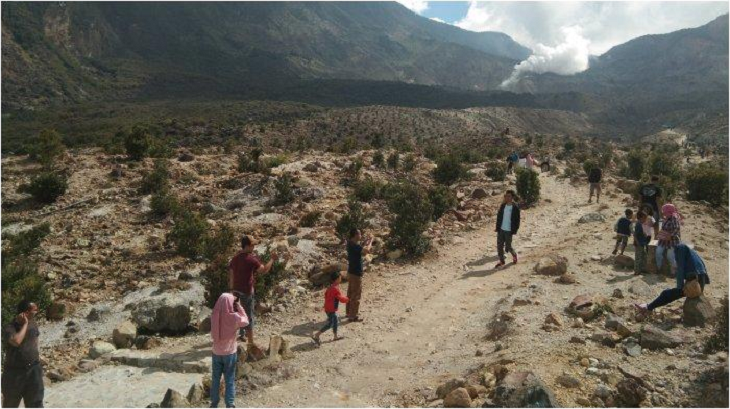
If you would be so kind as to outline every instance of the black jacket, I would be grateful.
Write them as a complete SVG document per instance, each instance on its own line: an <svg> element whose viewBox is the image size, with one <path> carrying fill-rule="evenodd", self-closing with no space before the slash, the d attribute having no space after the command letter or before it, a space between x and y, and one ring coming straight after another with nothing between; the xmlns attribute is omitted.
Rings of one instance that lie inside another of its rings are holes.
<svg viewBox="0 0 730 409"><path fill-rule="evenodd" d="M513 208L511 215L511 233L516 234L520 226L520 211L519 207L516 203L512 203ZM495 231L499 232L502 224L505 205L504 202L500 207L498 212L496 226Z"/></svg>

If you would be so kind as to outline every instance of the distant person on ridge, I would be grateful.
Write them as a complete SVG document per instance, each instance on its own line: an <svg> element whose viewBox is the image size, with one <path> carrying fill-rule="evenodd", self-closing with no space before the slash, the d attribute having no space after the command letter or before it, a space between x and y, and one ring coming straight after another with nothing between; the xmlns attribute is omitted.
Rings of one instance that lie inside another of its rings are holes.
<svg viewBox="0 0 730 409"><path fill-rule="evenodd" d="M245 329L241 328L240 333L242 338L245 331L249 347L255 347L254 341L255 305L255 296L254 291L256 279L258 275L267 274L271 269L274 263L278 258L277 253L272 253L269 262L264 265L254 253L254 248L257 243L254 239L248 236L241 237L241 249L231 260L229 264L229 272L228 277L230 290L242 293L241 299L246 314L249 320L249 324Z"/></svg>
<svg viewBox="0 0 730 409"><path fill-rule="evenodd" d="M516 151L514 151L508 156L507 160L508 164L507 173L510 174L513 172L513 169L515 165L519 160L519 156Z"/></svg>
<svg viewBox="0 0 730 409"><path fill-rule="evenodd" d="M495 232L497 232L497 240L499 263L494 267L497 269L505 265L505 251L509 252L513 258L513 264L516 264L518 260L517 255L512 246L512 239L519 229L520 223L520 211L519 207L515 201L516 195L513 190L506 190L503 201L499 209L497 217Z"/></svg>
<svg viewBox="0 0 730 409"><path fill-rule="evenodd" d="M615 256L619 251L622 256L628 243L628 238L632 235L631 230L631 220L633 216L633 211L630 209L625 209L625 216L620 218L616 223L614 229L617 235L617 239L615 247L612 253Z"/></svg>
<svg viewBox="0 0 730 409"><path fill-rule="evenodd" d="M349 233L347 244L348 266L348 282L347 297L349 301L346 306L346 316L350 322L358 322L363 320L359 315L359 309L362 292L363 260L363 256L370 253L372 246L372 237L368 238L364 246L360 244L362 237L361 233L359 229L353 228Z"/></svg>
<svg viewBox="0 0 730 409"><path fill-rule="evenodd" d="M596 197L596 203L600 203L601 186L602 174L602 170L598 166L594 166L589 172L588 179L590 189L589 194L589 203L592 203L592 198L595 191Z"/></svg>
<svg viewBox="0 0 730 409"><path fill-rule="evenodd" d="M212 360L212 376L210 392L211 402L211 407L217 408L220 400L220 380L223 375L225 383L225 403L227 408L235 407L235 390L237 355L237 334L240 328L244 328L249 322L246 314L238 299L232 293L223 293L218 299L213 309L211 316Z"/></svg>
<svg viewBox="0 0 730 409"><path fill-rule="evenodd" d="M3 327L3 348L5 353L2 376L2 407L19 407L21 399L25 408L43 408L44 391L43 372L40 362L38 343L40 333L34 317L38 312L38 305L27 300L23 300L17 306L17 316L9 323Z"/></svg>
<svg viewBox="0 0 730 409"><path fill-rule="evenodd" d="M654 229L655 237L658 232L659 226L659 220L661 216L660 211L659 213L658 199L662 197L662 191L657 185L659 180L658 176L655 175L651 177L651 182L640 187L640 199L642 207L650 207L655 220Z"/></svg>

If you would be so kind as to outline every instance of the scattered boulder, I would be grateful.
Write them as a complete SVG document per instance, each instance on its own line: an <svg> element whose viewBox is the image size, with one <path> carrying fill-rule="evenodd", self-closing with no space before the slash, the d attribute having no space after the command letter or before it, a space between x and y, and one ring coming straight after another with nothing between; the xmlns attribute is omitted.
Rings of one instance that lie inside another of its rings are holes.
<svg viewBox="0 0 730 409"><path fill-rule="evenodd" d="M116 350L115 346L109 342L103 341L94 341L89 351L89 356L93 359L97 358L112 352Z"/></svg>
<svg viewBox="0 0 730 409"><path fill-rule="evenodd" d="M202 402L205 397L205 393L202 384L198 383L194 383L191 387L188 393L187 398L188 401L191 405L198 406L198 404Z"/></svg>
<svg viewBox="0 0 730 409"><path fill-rule="evenodd" d="M621 289L614 289L613 294L612 292L612 297L615 298L619 299L623 299L624 297L623 293Z"/></svg>
<svg viewBox="0 0 730 409"><path fill-rule="evenodd" d="M611 348L615 347L616 343L619 339L617 335L605 332L597 332L591 335L591 340L600 344Z"/></svg>
<svg viewBox="0 0 730 409"><path fill-rule="evenodd" d="M558 407L557 402L551 390L542 382L538 376L531 372L527 371L518 371L507 374L497 387L495 391L494 402L497 406L506 407L538 407L549 408Z"/></svg>
<svg viewBox="0 0 730 409"><path fill-rule="evenodd" d="M569 312L576 315L584 320L592 319L595 315L593 297L584 294L576 296L571 302L568 307Z"/></svg>
<svg viewBox="0 0 730 409"><path fill-rule="evenodd" d="M537 274L559 276L567 272L567 266L568 262L567 258L557 255L552 255L545 257L541 258L538 262L534 267L534 270Z"/></svg>
<svg viewBox="0 0 730 409"><path fill-rule="evenodd" d="M715 313L714 309L707 298L703 296L695 298L687 298L684 303L683 308L683 321L685 325L693 327L698 326L703 327L715 318Z"/></svg>
<svg viewBox="0 0 730 409"><path fill-rule="evenodd" d="M468 385L466 388L468 392L471 399L475 399L481 395L483 395L487 393L487 389L485 386L481 385Z"/></svg>
<svg viewBox="0 0 730 409"><path fill-rule="evenodd" d="M556 325L554 326L560 327L564 324L563 323L562 319L558 314L553 312L548 315L547 316L544 321L545 324Z"/></svg>
<svg viewBox="0 0 730 409"><path fill-rule="evenodd" d="M640 356L642 351L641 346L637 343L635 339L631 338L627 338L623 343L623 347L626 354L632 357L636 357Z"/></svg>
<svg viewBox="0 0 730 409"><path fill-rule="evenodd" d="M50 320L56 321L61 320L65 317L67 308L66 304L59 302L52 302L48 307L46 311L46 317Z"/></svg>
<svg viewBox="0 0 730 409"><path fill-rule="evenodd" d="M436 396L440 399L444 399L449 393L458 388L462 388L467 385L466 381L462 378L452 378L439 386L436 391Z"/></svg>
<svg viewBox="0 0 730 409"><path fill-rule="evenodd" d="M558 283L565 284L573 284L577 281L574 275L569 273L563 273L557 280Z"/></svg>
<svg viewBox="0 0 730 409"><path fill-rule="evenodd" d="M137 327L133 323L129 321L125 321L118 326L114 329L112 338L115 346L118 348L130 348L134 343L137 333Z"/></svg>
<svg viewBox="0 0 730 409"><path fill-rule="evenodd" d="M93 322L97 322L101 321L111 314L111 309L107 306L98 306L91 309L91 310L87 316L87 320Z"/></svg>
<svg viewBox="0 0 730 409"><path fill-rule="evenodd" d="M581 386L581 382L575 377L564 373L564 374L561 375L556 379L557 383L566 388L578 388Z"/></svg>
<svg viewBox="0 0 730 409"><path fill-rule="evenodd" d="M489 197L489 195L484 188L475 188L471 195L472 200L473 199L483 199Z"/></svg>
<svg viewBox="0 0 730 409"><path fill-rule="evenodd" d="M402 257L403 253L403 251L399 249L397 249L386 253L386 258L391 261L393 261Z"/></svg>
<svg viewBox="0 0 730 409"><path fill-rule="evenodd" d="M202 333L209 333L211 330L211 317L212 316L208 315L199 322L198 327L198 331Z"/></svg>
<svg viewBox="0 0 730 409"><path fill-rule="evenodd" d="M444 407L453 408L470 408L472 402L467 388L459 387L448 394L444 399L443 403Z"/></svg>
<svg viewBox="0 0 730 409"><path fill-rule="evenodd" d="M161 297L144 300L133 308L132 313L132 317L138 328L154 332L180 332L188 329L192 322L192 313L188 302L175 293L168 293Z"/></svg>
<svg viewBox="0 0 730 409"><path fill-rule="evenodd" d="M168 389L160 405L161 408L186 408L191 406L185 397L184 397L178 392L172 389Z"/></svg>
<svg viewBox="0 0 730 409"><path fill-rule="evenodd" d="M638 383L630 379L624 379L617 384L617 392L616 397L622 407L642 407L641 403L647 398L647 390Z"/></svg>
<svg viewBox="0 0 730 409"><path fill-rule="evenodd" d="M651 325L646 325L641 332L640 344L642 348L650 349L653 350L678 347L682 343L682 339L675 335Z"/></svg>
<svg viewBox="0 0 730 409"><path fill-rule="evenodd" d="M195 158L193 154L188 151L183 151L178 157L178 161L181 162L190 162L194 160Z"/></svg>
<svg viewBox="0 0 730 409"><path fill-rule="evenodd" d="M143 335L138 335L134 342L135 345L138 350L147 350L152 349L161 345L159 338Z"/></svg>
<svg viewBox="0 0 730 409"><path fill-rule="evenodd" d="M589 213L584 215L580 217L578 223L586 223L599 222L603 222L606 220L604 215L600 214L602 213L592 212L594 213Z"/></svg>
<svg viewBox="0 0 730 409"><path fill-rule="evenodd" d="M312 162L308 163L302 169L308 172L317 172L319 168L316 163Z"/></svg>
<svg viewBox="0 0 730 409"><path fill-rule="evenodd" d="M646 283L644 281L638 280L631 285L628 290L631 293L643 297L650 297L653 293L651 287Z"/></svg>
<svg viewBox="0 0 730 409"><path fill-rule="evenodd" d="M617 267L627 269L633 269L634 267L634 261L633 257L623 254L619 254L614 257L614 265Z"/></svg>

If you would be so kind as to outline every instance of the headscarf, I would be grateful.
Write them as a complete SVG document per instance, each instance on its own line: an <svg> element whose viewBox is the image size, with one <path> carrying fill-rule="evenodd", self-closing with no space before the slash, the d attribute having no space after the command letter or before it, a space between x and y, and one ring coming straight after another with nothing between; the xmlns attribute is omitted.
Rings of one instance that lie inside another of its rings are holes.
<svg viewBox="0 0 730 409"><path fill-rule="evenodd" d="M676 274L677 288L682 288L686 279L690 278L692 276L699 276L698 279L703 280L703 284L707 284L710 282L705 265L699 254L684 243L679 243L675 249L675 256L677 268Z"/></svg>
<svg viewBox="0 0 730 409"><path fill-rule="evenodd" d="M235 297L229 293L223 293L216 302L211 317L211 334L214 342L230 340L235 339L238 331L238 324L240 321L240 313L236 312L234 305Z"/></svg>
<svg viewBox="0 0 730 409"><path fill-rule="evenodd" d="M675 217L681 225L682 223L683 225L683 218L674 205L670 203L667 203L662 206L661 210L663 215L666 219L670 217Z"/></svg>

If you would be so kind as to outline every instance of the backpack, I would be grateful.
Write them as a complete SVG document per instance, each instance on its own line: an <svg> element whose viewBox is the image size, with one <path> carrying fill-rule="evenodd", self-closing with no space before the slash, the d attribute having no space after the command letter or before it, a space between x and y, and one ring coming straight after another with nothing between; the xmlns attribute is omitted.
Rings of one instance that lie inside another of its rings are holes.
<svg viewBox="0 0 730 409"><path fill-rule="evenodd" d="M642 186L641 191L641 195L648 198L650 197L654 197L657 193L657 188L656 186L652 184L653 185L646 185Z"/></svg>
<svg viewBox="0 0 730 409"><path fill-rule="evenodd" d="M592 183L596 183L600 182L601 175L601 171L597 168L594 168L590 171L589 176L589 182Z"/></svg>

